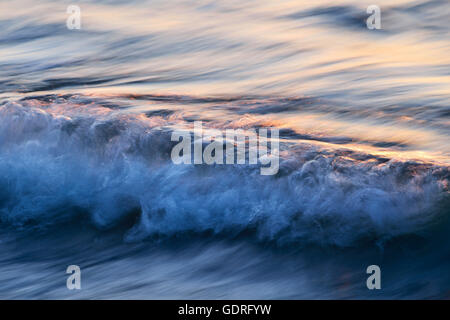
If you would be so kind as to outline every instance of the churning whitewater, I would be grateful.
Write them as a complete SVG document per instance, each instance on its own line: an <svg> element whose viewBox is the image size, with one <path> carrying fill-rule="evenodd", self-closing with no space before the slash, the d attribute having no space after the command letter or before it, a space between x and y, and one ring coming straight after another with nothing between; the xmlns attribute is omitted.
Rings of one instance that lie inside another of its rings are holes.
<svg viewBox="0 0 450 320"><path fill-rule="evenodd" d="M87 215L95 226L102 229L112 227L128 216L138 214L139 218L126 234L126 240L144 239L149 236L170 236L186 232L211 232L218 233L254 231L261 240L282 243L313 243L343 246L354 245L357 240L383 241L397 236L421 232L439 218L440 208L448 195L449 167L415 161L405 161L348 150L342 145L316 145L307 140L287 138L280 142L280 170L275 176L260 176L258 165L234 165L218 166L173 164L169 157L173 143L170 138L173 127L189 127L190 122L180 113L174 112L169 115L137 113L128 114L88 96L65 96L43 97L3 103L0 107L0 213L1 222L20 228L41 227L70 220L79 215ZM235 128L264 125L264 119L254 120L250 118L243 124L235 122L226 124ZM210 120L206 125L216 128L225 125Z"/></svg>

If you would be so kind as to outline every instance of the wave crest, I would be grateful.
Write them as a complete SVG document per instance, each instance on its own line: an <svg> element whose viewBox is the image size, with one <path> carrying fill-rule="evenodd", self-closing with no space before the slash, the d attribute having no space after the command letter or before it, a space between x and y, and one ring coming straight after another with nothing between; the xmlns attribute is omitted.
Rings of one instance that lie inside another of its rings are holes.
<svg viewBox="0 0 450 320"><path fill-rule="evenodd" d="M436 219L440 202L448 198L449 168L430 164L381 158L371 155L343 149L328 150L311 144L286 142L281 144L280 172L275 176L259 176L259 167L252 165L174 165L170 160L170 125L175 119L160 116L113 113L111 109L96 105L67 105L60 103L50 105L31 100L22 102L6 103L0 107L0 218L3 223L19 228L48 225L68 221L84 213L99 229L114 226L131 214L140 213L138 221L126 234L129 241L155 235L172 236L186 232L238 233L253 230L261 240L294 243L316 243L346 246L362 239L380 240L421 231Z"/></svg>

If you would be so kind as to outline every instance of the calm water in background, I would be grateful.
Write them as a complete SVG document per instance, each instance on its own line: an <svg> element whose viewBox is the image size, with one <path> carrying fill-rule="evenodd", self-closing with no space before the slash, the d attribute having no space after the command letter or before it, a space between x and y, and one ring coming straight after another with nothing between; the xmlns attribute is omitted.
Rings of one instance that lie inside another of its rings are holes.
<svg viewBox="0 0 450 320"><path fill-rule="evenodd" d="M372 2L346 1L77 1L82 13L82 30L68 30L66 25L68 1L17 1L0 2L0 298L447 298L450 294L449 220L450 108L450 5L448 1L380 1L383 30L366 29L366 9ZM175 128L192 129L192 120L202 120L206 129L277 127L280 131L280 172L277 176L263 177L255 166L174 166L170 160L170 132ZM77 263L83 270L83 290L75 292L65 289L65 267ZM374 293L365 287L367 265L380 264L383 274L382 290Z"/></svg>

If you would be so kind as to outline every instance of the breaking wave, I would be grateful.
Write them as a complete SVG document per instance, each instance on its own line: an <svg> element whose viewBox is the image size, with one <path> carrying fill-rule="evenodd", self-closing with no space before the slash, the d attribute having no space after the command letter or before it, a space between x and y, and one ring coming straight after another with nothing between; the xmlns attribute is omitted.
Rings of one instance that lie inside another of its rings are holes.
<svg viewBox="0 0 450 320"><path fill-rule="evenodd" d="M124 237L130 242L152 237L170 237L185 233L239 234L243 232L253 232L262 241L274 241L278 243L308 243L343 246L354 245L358 240L382 241L399 236L426 231L442 214L442 203L448 200L449 168L441 165L382 157L343 148L339 143L331 147L285 139L280 142L280 170L276 176L261 176L257 165L174 165L170 159L170 152L174 143L170 141L171 131L176 127L189 125L189 121L177 112L123 113L112 107L98 104L88 97L79 96L77 104L62 97L49 102L42 99L26 99L15 102L6 102L0 106L0 220L2 224L18 229L39 228L72 221L84 217L99 229L109 229L127 218L135 221ZM237 121L233 126L240 127Z"/></svg>

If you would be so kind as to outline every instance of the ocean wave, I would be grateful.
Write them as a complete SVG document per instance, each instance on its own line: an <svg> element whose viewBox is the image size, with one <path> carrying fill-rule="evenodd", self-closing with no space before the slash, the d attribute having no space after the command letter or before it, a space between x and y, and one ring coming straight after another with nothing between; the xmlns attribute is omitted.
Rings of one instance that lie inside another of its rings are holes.
<svg viewBox="0 0 450 320"><path fill-rule="evenodd" d="M353 245L362 240L382 241L399 236L426 231L443 214L442 203L448 200L449 168L441 165L381 157L340 147L330 148L304 142L280 141L280 170L276 176L261 176L257 165L175 165L169 160L173 143L169 140L174 127L190 124L176 113L122 113L81 96L68 102L65 98L45 99L30 99L14 102L7 102L0 106L0 222L16 229L43 228L49 225L69 222L84 215L98 229L111 228L127 217L137 215L138 219L125 235L127 241L136 241L154 236L172 237L184 233L212 232L216 234L236 234L249 231L254 232L261 241L274 241L280 243L308 243L343 246Z"/></svg>

